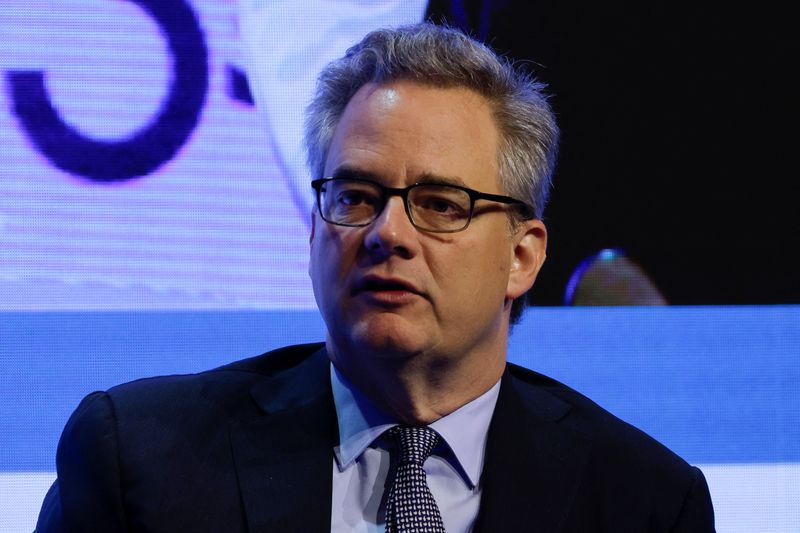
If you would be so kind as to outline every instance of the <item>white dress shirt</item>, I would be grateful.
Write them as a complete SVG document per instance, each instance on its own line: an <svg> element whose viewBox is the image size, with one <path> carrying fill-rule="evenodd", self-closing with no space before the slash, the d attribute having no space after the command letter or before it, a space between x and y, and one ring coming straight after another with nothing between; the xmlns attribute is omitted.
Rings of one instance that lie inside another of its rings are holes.
<svg viewBox="0 0 800 533"><path fill-rule="evenodd" d="M382 412L331 364L331 381L338 422L340 441L334 449L331 532L381 533L385 531L385 505L384 496L390 462L389 447L382 433L399 423ZM497 399L500 385L499 381L487 392L429 426L440 435L441 441L424 465L429 486L440 510L446 531L450 533L464 533L472 531L479 509L481 493L480 477L483 468L488 429Z"/></svg>

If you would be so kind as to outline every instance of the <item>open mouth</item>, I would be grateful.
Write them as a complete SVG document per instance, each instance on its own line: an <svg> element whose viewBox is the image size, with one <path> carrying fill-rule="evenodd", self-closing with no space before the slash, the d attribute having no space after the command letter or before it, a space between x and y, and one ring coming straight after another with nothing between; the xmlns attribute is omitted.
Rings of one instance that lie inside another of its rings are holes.
<svg viewBox="0 0 800 533"><path fill-rule="evenodd" d="M356 287L355 293L364 292L408 292L416 294L420 293L412 286L401 281L369 277L359 282Z"/></svg>

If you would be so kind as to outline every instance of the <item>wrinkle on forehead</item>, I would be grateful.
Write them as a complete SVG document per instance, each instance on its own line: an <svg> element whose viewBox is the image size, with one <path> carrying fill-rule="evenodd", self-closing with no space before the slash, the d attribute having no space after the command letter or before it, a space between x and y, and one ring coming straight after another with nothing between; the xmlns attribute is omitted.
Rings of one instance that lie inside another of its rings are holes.
<svg viewBox="0 0 800 533"><path fill-rule="evenodd" d="M326 162L326 174L330 174L338 167L356 166L363 170L388 179L392 176L405 175L406 183L426 181L433 176L449 177L446 181L488 192L501 193L498 170L499 133L494 122L491 103L478 93L466 87L439 87L408 80L401 80L385 84L368 83L360 88L347 105L334 134ZM493 178L491 183L475 183L473 174ZM488 152L478 146L493 147Z"/></svg>

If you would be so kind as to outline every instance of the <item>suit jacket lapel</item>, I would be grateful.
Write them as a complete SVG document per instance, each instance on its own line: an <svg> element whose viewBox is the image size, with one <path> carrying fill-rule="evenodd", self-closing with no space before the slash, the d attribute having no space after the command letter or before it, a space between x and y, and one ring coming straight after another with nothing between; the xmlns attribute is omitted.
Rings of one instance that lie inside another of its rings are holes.
<svg viewBox="0 0 800 533"><path fill-rule="evenodd" d="M231 441L243 503L250 531L330 531L332 468L332 450L338 438L335 410L330 389L328 359L323 349L298 366L258 383L250 392L263 413L258 416L231 421Z"/></svg>
<svg viewBox="0 0 800 533"><path fill-rule="evenodd" d="M497 404L489 432L484 470L482 478L483 490L476 531L536 531L542 533L556 532L562 528L578 488L588 458L589 444L576 433L557 423L570 409L570 405L543 389L517 379L507 370L503 378Z"/></svg>

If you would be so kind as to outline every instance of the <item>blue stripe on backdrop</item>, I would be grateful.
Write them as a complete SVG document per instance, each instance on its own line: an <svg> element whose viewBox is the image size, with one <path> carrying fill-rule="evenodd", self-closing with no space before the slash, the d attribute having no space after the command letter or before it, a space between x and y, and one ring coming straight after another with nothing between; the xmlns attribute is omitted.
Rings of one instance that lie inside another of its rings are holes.
<svg viewBox="0 0 800 533"><path fill-rule="evenodd" d="M692 463L800 462L800 306L747 307L660 307L563 309L546 307L529 314L513 336L508 359L558 379L577 389L613 413L649 433Z"/></svg>
<svg viewBox="0 0 800 533"><path fill-rule="evenodd" d="M800 462L800 306L777 307L607 308L564 309L548 308L530 310L512 336L509 359L559 379L586 394L622 418L647 431L693 463ZM55 446L65 421L82 396L91 391L144 376L202 370L289 343L309 342L323 339L324 326L316 311L178 311L170 312L76 312L0 313L0 471L54 471Z"/></svg>
<svg viewBox="0 0 800 533"><path fill-rule="evenodd" d="M65 422L82 397L91 391L106 389L116 384L147 376L201 371L287 344L287 339L297 343L318 341L324 338L324 326L317 312L223 311L136 311L132 312L80 312L0 313L0 471L55 471L55 447Z"/></svg>

